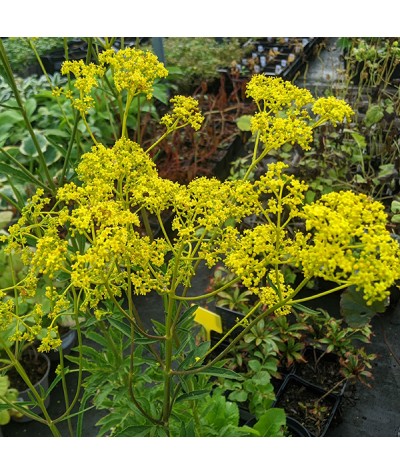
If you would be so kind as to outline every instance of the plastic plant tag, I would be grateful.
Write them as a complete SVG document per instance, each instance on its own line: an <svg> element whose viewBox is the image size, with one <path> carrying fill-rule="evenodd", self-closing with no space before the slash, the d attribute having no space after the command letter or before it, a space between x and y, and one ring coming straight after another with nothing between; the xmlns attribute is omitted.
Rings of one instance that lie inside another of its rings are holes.
<svg viewBox="0 0 400 475"><path fill-rule="evenodd" d="M210 341L210 331L215 331L219 333L223 333L222 324L220 316L202 307L198 307L195 313L194 320L196 322L203 326L206 332L206 339Z"/></svg>

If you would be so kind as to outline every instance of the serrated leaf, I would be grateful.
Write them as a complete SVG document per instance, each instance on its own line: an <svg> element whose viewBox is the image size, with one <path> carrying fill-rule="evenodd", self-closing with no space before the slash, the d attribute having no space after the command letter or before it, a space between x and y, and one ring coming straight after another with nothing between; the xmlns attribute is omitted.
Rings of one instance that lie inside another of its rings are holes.
<svg viewBox="0 0 400 475"><path fill-rule="evenodd" d="M377 123L384 117L384 113L381 106L376 104L371 106L370 107L366 113L365 122L365 123L368 127Z"/></svg>
<svg viewBox="0 0 400 475"><path fill-rule="evenodd" d="M260 361L256 360L251 360L248 362L248 366L249 366L251 370L256 371L260 371L261 369L261 365Z"/></svg>
<svg viewBox="0 0 400 475"><path fill-rule="evenodd" d="M369 306L366 303L363 297L363 293L361 291L357 291L355 287L351 286L342 293L340 303L341 314L349 326L356 328L364 326L369 323L372 317L378 313L384 312L386 307L386 301L382 301L376 302Z"/></svg>
<svg viewBox="0 0 400 475"><path fill-rule="evenodd" d="M233 391L229 396L229 399L232 401L240 402L244 402L246 401L248 397L248 393L244 390Z"/></svg>

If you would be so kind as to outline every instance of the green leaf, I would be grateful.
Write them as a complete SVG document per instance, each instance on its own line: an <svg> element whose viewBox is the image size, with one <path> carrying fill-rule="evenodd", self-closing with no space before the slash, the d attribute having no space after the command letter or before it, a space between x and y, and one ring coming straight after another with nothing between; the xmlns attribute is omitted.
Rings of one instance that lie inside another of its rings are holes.
<svg viewBox="0 0 400 475"><path fill-rule="evenodd" d="M355 141L360 149L365 149L366 147L367 146L365 137L362 135L349 129L345 129L345 131L350 133L352 137Z"/></svg>
<svg viewBox="0 0 400 475"><path fill-rule="evenodd" d="M311 204L315 200L316 194L314 191L310 190L306 191L305 200L307 204Z"/></svg>
<svg viewBox="0 0 400 475"><path fill-rule="evenodd" d="M22 121L23 120L20 114L16 111L10 110L5 110L7 111L2 111L0 115L0 126L6 126L6 124L10 128L15 124Z"/></svg>
<svg viewBox="0 0 400 475"><path fill-rule="evenodd" d="M251 360L248 363L248 367L249 365L250 369L256 372L261 370L261 365L260 361L256 360Z"/></svg>
<svg viewBox="0 0 400 475"><path fill-rule="evenodd" d="M0 163L0 174L7 175L13 179L21 182L25 184L31 182L31 179L23 170L17 169L11 166L4 163Z"/></svg>
<svg viewBox="0 0 400 475"><path fill-rule="evenodd" d="M239 411L238 406L234 403L226 400L224 396L220 395L214 395L207 404L206 411L204 418L207 424L217 431L217 432L223 430L227 426L231 425L238 426L239 418Z"/></svg>
<svg viewBox="0 0 400 475"><path fill-rule="evenodd" d="M260 418L257 422L253 427L253 429L257 430L261 437L270 437L283 436L283 428L286 424L286 418L285 411L280 408L269 408Z"/></svg>
<svg viewBox="0 0 400 475"><path fill-rule="evenodd" d="M32 122L32 117L34 113L37 106L37 103L35 99L31 97L32 98L28 98L25 103L25 109L28 117Z"/></svg>
<svg viewBox="0 0 400 475"><path fill-rule="evenodd" d="M372 317L378 313L384 312L387 304L386 300L384 301L374 302L372 305L368 306L364 300L362 292L356 290L355 286L351 286L343 292L340 301L341 314L350 327L356 328L364 326L369 323Z"/></svg>
<svg viewBox="0 0 400 475"><path fill-rule="evenodd" d="M382 107L379 105L371 105L366 114L365 121L365 125L369 126L373 125L379 122L384 117L384 113Z"/></svg>
<svg viewBox="0 0 400 475"><path fill-rule="evenodd" d="M354 178L354 181L357 183L367 183L366 179L361 175L360 174L356 174Z"/></svg>
<svg viewBox="0 0 400 475"><path fill-rule="evenodd" d="M189 400L203 399L205 395L211 394L209 390L194 390L194 391L180 395L176 400L176 402L188 401Z"/></svg>
<svg viewBox="0 0 400 475"><path fill-rule="evenodd" d="M236 122L236 123L238 127L241 131L251 131L250 121L251 121L252 116L250 115L243 115L237 119Z"/></svg>
<svg viewBox="0 0 400 475"><path fill-rule="evenodd" d="M397 173L396 166L392 163L388 163L390 164L383 164L379 166L378 178L383 179L387 179L392 177L393 176L397 175Z"/></svg>
<svg viewBox="0 0 400 475"><path fill-rule="evenodd" d="M8 410L7 409L5 410L0 410L0 426L8 424L11 418Z"/></svg>
<svg viewBox="0 0 400 475"><path fill-rule="evenodd" d="M244 390L233 391L229 396L229 399L233 401L241 402L245 402L246 401L248 397L248 393Z"/></svg>
<svg viewBox="0 0 400 475"><path fill-rule="evenodd" d="M200 371L200 373L209 375L214 376L221 377L229 379L233 379L238 380L240 381L244 379L243 376L238 374L231 370L224 368L220 368L212 367Z"/></svg>
<svg viewBox="0 0 400 475"><path fill-rule="evenodd" d="M271 377L269 373L265 371L260 371L253 376L252 381L254 381L257 385L262 386L268 385L270 382Z"/></svg>
<svg viewBox="0 0 400 475"><path fill-rule="evenodd" d="M23 140L20 147L19 146L19 151L24 155L30 157L37 157L39 154L37 150L31 137L29 136ZM44 152L46 151L48 144L47 140L41 133L36 133L35 135L41 151Z"/></svg>
<svg viewBox="0 0 400 475"><path fill-rule="evenodd" d="M316 310L312 309L301 304L293 304L293 308L301 312L311 316L319 316L320 314L320 312Z"/></svg>
<svg viewBox="0 0 400 475"><path fill-rule="evenodd" d="M183 421L181 422L180 437L194 437L195 435L195 429L194 420L192 419L185 424Z"/></svg>
<svg viewBox="0 0 400 475"><path fill-rule="evenodd" d="M118 320L112 318L108 318L109 323L115 328L119 330L119 331L130 339L131 337L131 327L125 323L122 322Z"/></svg>
<svg viewBox="0 0 400 475"><path fill-rule="evenodd" d="M159 84L155 84L153 90L153 97L155 98L165 105L169 104L168 103L168 89L165 85Z"/></svg>
<svg viewBox="0 0 400 475"><path fill-rule="evenodd" d="M391 204L391 212L394 213L399 213L400 211L400 201L394 200L393 200Z"/></svg>

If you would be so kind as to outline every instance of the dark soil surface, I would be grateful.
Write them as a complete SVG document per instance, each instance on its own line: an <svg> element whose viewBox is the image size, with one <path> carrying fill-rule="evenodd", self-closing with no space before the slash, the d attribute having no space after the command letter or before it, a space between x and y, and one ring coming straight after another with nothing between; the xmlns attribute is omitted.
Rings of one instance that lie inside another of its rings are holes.
<svg viewBox="0 0 400 475"><path fill-rule="evenodd" d="M300 363L297 365L295 373L302 378L318 386L322 387L326 390L329 390L342 381L343 377L340 372L341 367L337 355L329 354L323 354L320 352L313 352L312 348L306 352L304 356L308 363ZM343 386L344 383L334 390L338 393Z"/></svg>
<svg viewBox="0 0 400 475"><path fill-rule="evenodd" d="M287 415L292 417L302 424L312 435L319 436L323 434L335 407L336 398L329 395L325 396L323 391L317 391L310 387L306 386L294 379L289 378L288 382L282 389L282 391L278 398L276 406L284 408Z"/></svg>
<svg viewBox="0 0 400 475"><path fill-rule="evenodd" d="M48 365L47 361L35 352L32 352L28 350L22 356L20 362L27 374L32 383L35 384L41 380L46 373L48 369ZM10 387L17 389L19 391L23 391L27 389L27 385L26 384L18 373L15 368L13 368L7 372L10 382Z"/></svg>

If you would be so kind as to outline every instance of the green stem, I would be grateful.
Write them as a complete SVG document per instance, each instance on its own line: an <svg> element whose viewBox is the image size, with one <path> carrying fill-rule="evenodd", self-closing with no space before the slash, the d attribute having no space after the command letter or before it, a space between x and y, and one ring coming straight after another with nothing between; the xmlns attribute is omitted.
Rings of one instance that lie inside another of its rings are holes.
<svg viewBox="0 0 400 475"><path fill-rule="evenodd" d="M65 182L67 169L68 167L72 151L73 145L75 141L79 119L79 114L76 110L75 112L74 123L70 138L70 143L69 141L67 152L64 161L63 168L61 174L61 186Z"/></svg>
<svg viewBox="0 0 400 475"><path fill-rule="evenodd" d="M47 80L48 83L53 90L53 85L45 67L42 61L34 43L32 40L28 39L28 43L30 47L33 51L42 71ZM64 109L60 103L60 101L58 97L56 97L56 100L59 107L62 115L65 121L69 128L70 128L69 120L67 116L64 111Z"/></svg>
<svg viewBox="0 0 400 475"><path fill-rule="evenodd" d="M293 305L304 302L314 300L321 297L328 295L337 291L343 290L347 288L351 284L347 283L334 288L318 294L316 295L311 295L311 296L295 300L291 300L287 303L290 305Z"/></svg>
<svg viewBox="0 0 400 475"><path fill-rule="evenodd" d="M124 112L123 116L122 125L122 129L121 133L122 137L128 138L127 129L127 120L129 113L129 109L134 96L129 93L128 94Z"/></svg>

